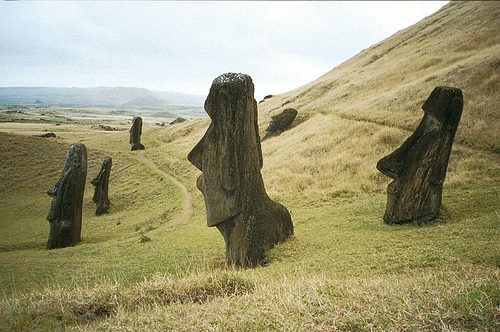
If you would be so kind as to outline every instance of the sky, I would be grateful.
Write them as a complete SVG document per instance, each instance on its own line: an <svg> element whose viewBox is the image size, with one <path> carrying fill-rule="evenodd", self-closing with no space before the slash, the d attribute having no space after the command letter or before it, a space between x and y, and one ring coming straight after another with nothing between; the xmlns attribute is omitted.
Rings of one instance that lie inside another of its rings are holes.
<svg viewBox="0 0 500 332"><path fill-rule="evenodd" d="M248 74L253 78L257 100L268 94L283 93L309 83L359 52L430 15L446 4L446 2L329 2L263 2L259 1L239 2L228 1L184 2L153 1L123 2L92 1L87 2L0 2L0 86L45 86L68 87L128 86L206 95L214 78L225 72L236 72Z"/></svg>

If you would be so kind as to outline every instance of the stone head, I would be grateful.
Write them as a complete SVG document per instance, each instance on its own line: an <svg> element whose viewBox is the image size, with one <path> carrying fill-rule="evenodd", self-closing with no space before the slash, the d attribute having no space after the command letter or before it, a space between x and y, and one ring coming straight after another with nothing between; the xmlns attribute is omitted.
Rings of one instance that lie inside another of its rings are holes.
<svg viewBox="0 0 500 332"><path fill-rule="evenodd" d="M203 173L197 180L197 186L204 195L207 214L207 220L208 226L214 226L240 213L244 207L244 199L251 193L264 191L260 170L262 166L262 156L257 121L257 104L254 98L254 86L250 76L242 74L226 73L216 78L213 82L204 106L211 120L209 127L201 140L188 155L188 160Z"/></svg>
<svg viewBox="0 0 500 332"><path fill-rule="evenodd" d="M83 189L80 193L74 188L80 184L83 188L87 170L87 154L85 145L81 143L70 144L65 156L66 163L62 173L56 184L47 191L47 194L53 198L50 210L47 219L50 221L55 220L62 217L66 218L68 214L66 210L71 208L62 202L73 201L73 196L83 196Z"/></svg>
<svg viewBox="0 0 500 332"><path fill-rule="evenodd" d="M130 143L138 142L140 137L142 133L142 118L140 117L133 117L132 121L132 125L130 131L129 129L130 135Z"/></svg>
<svg viewBox="0 0 500 332"><path fill-rule="evenodd" d="M432 220L437 216L441 204L443 183L445 179L448 162L455 134L461 117L463 102L462 91L457 88L438 86L432 92L423 105L424 116L419 125L410 137L398 148L390 154L382 158L377 164L377 169L394 180L389 184L387 193L388 197L384 220L390 224L418 221L419 222Z"/></svg>
<svg viewBox="0 0 500 332"><path fill-rule="evenodd" d="M443 86L439 86L433 89L431 94L425 102L422 107L425 113L435 118L441 125L445 125L446 129L456 129L460 119L463 100L463 95L461 89Z"/></svg>

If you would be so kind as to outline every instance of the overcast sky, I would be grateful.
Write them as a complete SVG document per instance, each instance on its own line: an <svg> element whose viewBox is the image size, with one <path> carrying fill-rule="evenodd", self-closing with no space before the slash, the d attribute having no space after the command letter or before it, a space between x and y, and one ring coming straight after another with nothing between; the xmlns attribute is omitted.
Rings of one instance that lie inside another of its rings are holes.
<svg viewBox="0 0 500 332"><path fill-rule="evenodd" d="M167 90L206 95L213 79L224 72L239 72L249 74L254 80L257 100L265 95L285 92L310 82L362 50L431 14L447 3L445 2L109 2L0 2L0 86L71 86L84 87L107 86L131 86L159 90Z"/></svg>

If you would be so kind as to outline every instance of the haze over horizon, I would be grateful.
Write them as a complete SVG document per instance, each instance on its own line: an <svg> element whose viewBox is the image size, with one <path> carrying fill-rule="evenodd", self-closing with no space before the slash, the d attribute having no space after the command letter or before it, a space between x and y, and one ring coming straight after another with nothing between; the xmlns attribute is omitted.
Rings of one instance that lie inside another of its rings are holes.
<svg viewBox="0 0 500 332"><path fill-rule="evenodd" d="M448 2L118 2L1 2L2 23L0 29L0 41L3 46L0 52L0 86L92 87L105 86L129 86L157 90L206 95L213 79L224 72L240 72L252 75L256 88L256 98L260 100L264 95L282 93L308 83L368 47L413 24L444 6Z"/></svg>

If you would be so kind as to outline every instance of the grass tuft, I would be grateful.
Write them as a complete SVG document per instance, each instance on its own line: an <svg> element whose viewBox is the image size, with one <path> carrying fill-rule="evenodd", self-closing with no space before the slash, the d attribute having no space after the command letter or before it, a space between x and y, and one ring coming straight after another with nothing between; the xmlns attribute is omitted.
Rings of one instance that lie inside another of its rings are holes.
<svg viewBox="0 0 500 332"><path fill-rule="evenodd" d="M137 284L127 287L117 282L103 284L89 289L85 285L68 288L49 288L42 291L35 291L23 296L2 301L0 305L1 310L0 317L3 323L2 327L11 330L25 329L29 330L51 326L62 328L68 325L88 323L98 319L102 320L117 314L120 310L133 311L149 307L166 306L189 303L202 304L220 297L232 298L251 293L255 287L254 282L235 271L222 271L184 277L175 277L158 274Z"/></svg>

